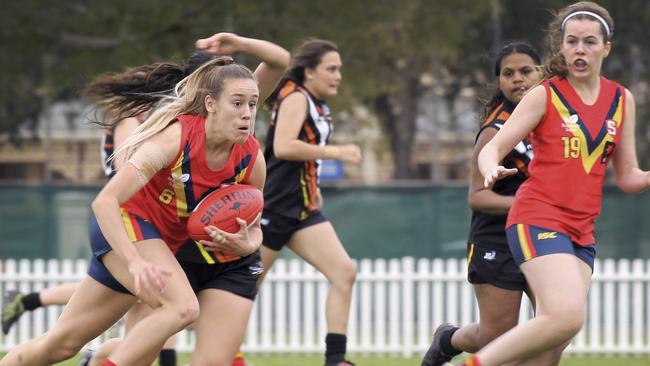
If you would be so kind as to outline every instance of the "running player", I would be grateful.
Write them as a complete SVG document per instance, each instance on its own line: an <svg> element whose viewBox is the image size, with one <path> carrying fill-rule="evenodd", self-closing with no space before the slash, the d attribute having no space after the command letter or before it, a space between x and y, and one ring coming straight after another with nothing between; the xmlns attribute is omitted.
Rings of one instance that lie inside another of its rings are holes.
<svg viewBox="0 0 650 366"><path fill-rule="evenodd" d="M522 42L511 42L502 47L495 60L494 71L498 86L483 108L484 121L477 135L473 156L468 199L473 212L468 243L468 281L473 284L480 311L479 322L459 328L447 323L440 325L434 334L434 340L423 361L421 366L440 366L462 352L476 352L485 345L517 324L522 294L527 288L525 279L512 257L506 240L505 227L507 214L514 200L515 192L528 176L527 166L532 158L530 141L526 137L507 155L502 163L505 167L519 169L518 173L500 180L490 189L483 187L483 178L478 169L477 159L480 151L494 136L506 122L516 106L528 90L539 83L541 59L534 47Z"/></svg>
<svg viewBox="0 0 650 366"><path fill-rule="evenodd" d="M91 206L98 220L91 225L92 247L97 259L91 265L89 273L71 299L54 328L44 335L17 347L0 361L0 365L46 365L72 357L81 346L113 324L135 301L134 293L155 310L151 314L137 323L103 365L126 365L150 362L166 338L196 320L197 346L195 363L204 364L203 355L218 364L229 364L241 342L256 290L257 271L251 272L257 265L261 231L257 221L249 226L240 220L240 231L232 235L211 226L205 229L215 241L188 242L187 245L201 245L216 262L209 272L195 266L183 269L173 254L189 239L184 225L187 217L200 198L223 183L248 183L263 189L265 170L264 158L258 158L258 144L251 135L258 99L264 99L274 89L288 62L288 52L268 42L221 33L208 39L206 50L212 53L242 52L264 60L255 73L225 57L206 63L177 86L178 96L152 114L115 153L125 152L128 162L102 190ZM192 285L204 286L196 298Z"/></svg>
<svg viewBox="0 0 650 366"><path fill-rule="evenodd" d="M535 318L510 330L483 348L463 364L475 366L493 366L532 358L542 353L567 344L582 327L595 255L594 223L601 208L602 187L607 163L612 159L616 184L625 192L637 194L650 186L650 172L639 170L635 149L635 103L632 94L622 86L601 76L602 63L611 50L614 23L608 11L595 3L584 1L567 6L558 13L549 28L549 59L544 66L548 76L541 85L531 90L521 101L506 124L479 154L478 167L485 179L485 186L490 187L499 179L517 173L517 169L509 169L498 163L520 141L531 133L535 158L529 166L530 177L520 188L508 215L506 234L511 251L535 296L537 308Z"/></svg>
<svg viewBox="0 0 650 366"><path fill-rule="evenodd" d="M360 163L362 150L356 145L327 145L332 129L331 114L325 99L336 96L341 79L341 58L336 45L328 41L313 39L303 43L293 57L291 65L271 102L273 110L272 121L266 138L267 181L264 192L265 206L262 217L263 243L261 254L264 266L268 271L285 245L325 275L330 284L326 307L327 328L325 366L341 366L353 364L345 360L347 340L347 325L353 286L356 276L356 267L339 240L333 227L320 211L323 204L319 186L321 159L335 159L350 163Z"/></svg>

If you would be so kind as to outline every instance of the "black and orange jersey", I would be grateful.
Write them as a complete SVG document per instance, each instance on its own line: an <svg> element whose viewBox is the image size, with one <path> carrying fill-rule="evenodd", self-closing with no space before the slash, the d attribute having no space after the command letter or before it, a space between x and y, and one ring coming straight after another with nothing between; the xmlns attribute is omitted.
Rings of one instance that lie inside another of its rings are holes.
<svg viewBox="0 0 650 366"><path fill-rule="evenodd" d="M102 137L100 149L101 157L101 162L104 173L108 178L112 177L115 173L115 169L113 163L108 161L109 157L113 154L114 150L114 140L115 124L112 127L106 128Z"/></svg>
<svg viewBox="0 0 650 366"><path fill-rule="evenodd" d="M254 136L250 135L245 142L233 146L228 160L222 168L214 170L208 166L205 154L205 120L202 116L182 115L177 117L182 129L180 150L170 165L157 172L145 186L122 206L125 211L132 215L145 219L153 224L172 251L181 259L211 264L231 261L239 257L225 253L207 252L200 243L190 240L186 225L189 216L201 199L224 184L247 183L259 151L259 145ZM183 246L183 252L178 251Z"/></svg>
<svg viewBox="0 0 650 366"><path fill-rule="evenodd" d="M272 121L267 134L264 156L267 164L267 176L264 192L265 210L291 218L304 219L311 213L318 210L314 203L318 194L320 171L322 164L320 160L295 161L282 160L275 157L273 143L277 121L278 108L286 97L293 93L300 93L304 95L308 102L307 116L298 134L298 139L307 143L323 146L327 144L332 131L332 122L329 108L325 102L317 99L304 88L288 80L281 88L273 108Z"/></svg>
<svg viewBox="0 0 650 366"><path fill-rule="evenodd" d="M110 178L114 176L116 172L114 162L108 160L114 152L116 147L114 140L114 136L117 125L122 121L119 121L104 130L100 146L101 162L104 173L106 177ZM142 113L134 117L140 124L144 122L146 113Z"/></svg>
<svg viewBox="0 0 650 366"><path fill-rule="evenodd" d="M505 232L505 227L507 215L494 215L473 211L471 220L470 231L468 240L469 242L487 249L501 249L508 248ZM502 165L507 168L515 168L520 169L518 173L496 181L493 187L493 191L498 194L503 195L514 196L516 192L521 185L528 177L528 165L533 157L533 153L529 139L527 138L517 144L513 150L502 160ZM478 136L487 128L494 128L498 131L505 124L515 107L515 105L505 99L499 106L497 106L482 125L477 135L476 140L478 140Z"/></svg>

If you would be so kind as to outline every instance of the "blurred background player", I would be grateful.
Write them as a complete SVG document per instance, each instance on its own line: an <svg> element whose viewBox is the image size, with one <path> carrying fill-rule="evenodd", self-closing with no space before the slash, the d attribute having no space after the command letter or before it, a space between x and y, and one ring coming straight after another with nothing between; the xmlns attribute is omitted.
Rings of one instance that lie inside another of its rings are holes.
<svg viewBox="0 0 650 366"><path fill-rule="evenodd" d="M329 41L314 39L304 42L293 56L291 65L274 96L269 102L272 106L272 121L266 139L265 157L267 162L267 180L264 191L265 206L262 217L263 245L260 249L264 268L268 271L285 245L326 276L330 284L325 310L327 323L325 366L352 365L345 358L347 341L346 332L353 286L356 278L356 267L338 238L330 222L323 216L321 209L323 204L319 186L321 159L334 159L356 164L361 161L361 149L356 145L327 145L332 129L331 113L325 100L336 95L342 78L341 72L342 62L337 46Z"/></svg>

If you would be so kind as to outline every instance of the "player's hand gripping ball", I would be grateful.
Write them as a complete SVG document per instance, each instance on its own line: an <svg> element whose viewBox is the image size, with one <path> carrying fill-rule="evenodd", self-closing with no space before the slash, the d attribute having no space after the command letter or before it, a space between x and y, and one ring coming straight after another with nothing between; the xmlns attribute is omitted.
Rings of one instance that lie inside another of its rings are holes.
<svg viewBox="0 0 650 366"><path fill-rule="evenodd" d="M212 192L202 199L190 215L187 224L187 229L191 238L196 241L202 240L211 241L213 240L204 228L211 225L219 229L229 233L235 233L240 230L240 226L237 222L236 217L244 220L250 225L257 217L263 208L263 195L261 191L253 186L241 184L226 185Z"/></svg>

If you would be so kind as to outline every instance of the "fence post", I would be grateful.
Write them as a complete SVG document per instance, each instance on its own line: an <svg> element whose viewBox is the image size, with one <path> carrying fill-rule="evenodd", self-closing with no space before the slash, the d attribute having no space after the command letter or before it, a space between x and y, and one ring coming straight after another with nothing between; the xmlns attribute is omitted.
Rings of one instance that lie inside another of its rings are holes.
<svg viewBox="0 0 650 366"><path fill-rule="evenodd" d="M426 349L429 344L430 338L432 334L431 324L429 315L431 310L430 293L431 283L430 260L422 257L418 262L417 276L418 288L417 292L418 302L417 333L418 338L417 345L417 349Z"/></svg>
<svg viewBox="0 0 650 366"><path fill-rule="evenodd" d="M603 276L604 282L604 296L603 300L604 322L603 332L604 336L604 350L607 352L611 352L614 348L614 342L616 329L615 328L615 318L616 310L615 301L616 297L615 288L616 273L615 262L613 259L606 259L604 262Z"/></svg>
<svg viewBox="0 0 650 366"><path fill-rule="evenodd" d="M402 312L403 316L402 321L403 327L403 339L402 337L403 346L402 355L406 357L412 356L413 352L413 345L414 341L413 337L414 313L414 300L415 296L414 289L414 266L415 262L412 257L404 257L402 260L402 288L403 308Z"/></svg>
<svg viewBox="0 0 650 366"><path fill-rule="evenodd" d="M370 259L362 259L360 265L360 277L359 292L360 290L359 302L360 308L359 312L360 324L360 340L359 344L361 351L366 352L370 349L372 344L371 333L373 306L371 292L373 284L371 279L378 273L373 273L372 262ZM381 261L379 258L376 262L377 266L381 266Z"/></svg>

